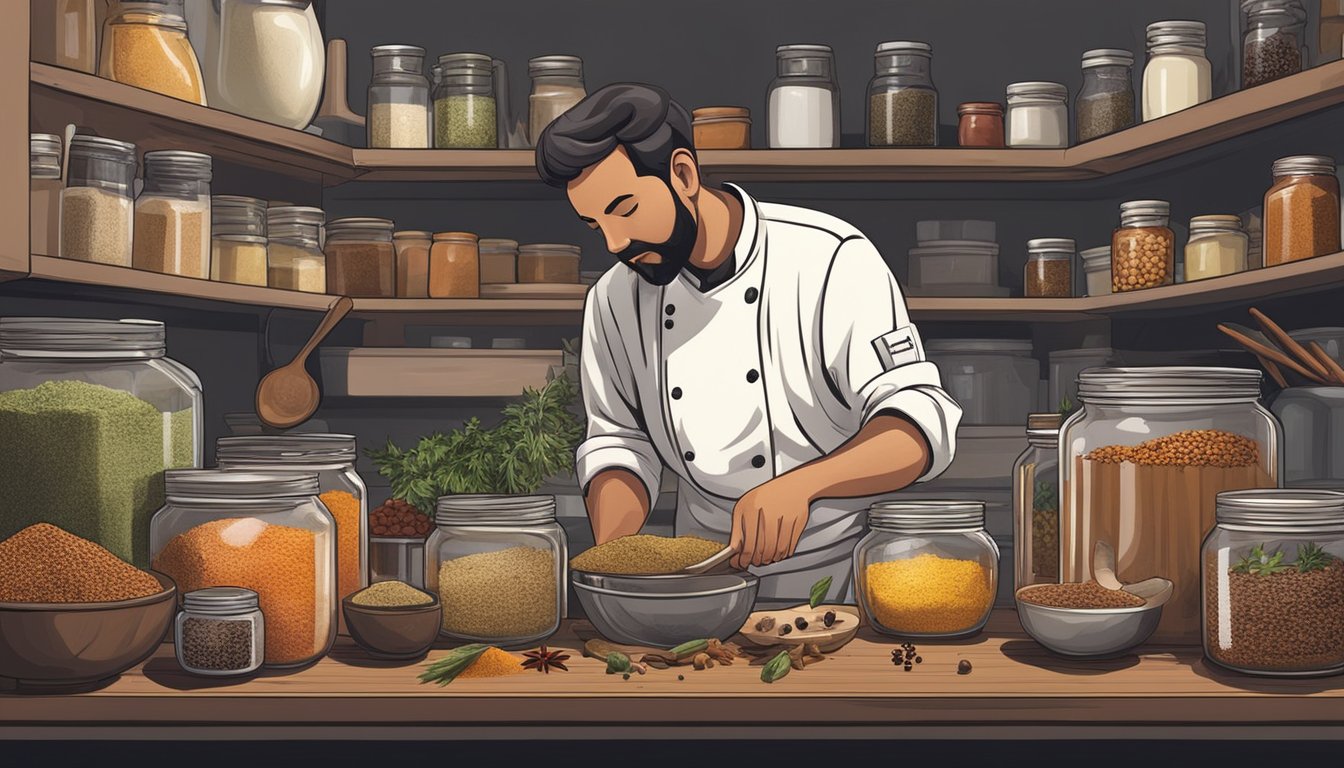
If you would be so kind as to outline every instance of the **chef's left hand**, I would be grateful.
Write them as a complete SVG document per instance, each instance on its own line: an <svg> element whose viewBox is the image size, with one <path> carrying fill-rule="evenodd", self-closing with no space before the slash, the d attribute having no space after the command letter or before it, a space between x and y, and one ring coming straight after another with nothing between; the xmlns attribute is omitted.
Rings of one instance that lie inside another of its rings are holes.
<svg viewBox="0 0 1344 768"><path fill-rule="evenodd" d="M788 474L777 477L749 491L739 499L734 508L729 544L737 552L730 564L739 569L777 562L793 555L809 517L809 497Z"/></svg>

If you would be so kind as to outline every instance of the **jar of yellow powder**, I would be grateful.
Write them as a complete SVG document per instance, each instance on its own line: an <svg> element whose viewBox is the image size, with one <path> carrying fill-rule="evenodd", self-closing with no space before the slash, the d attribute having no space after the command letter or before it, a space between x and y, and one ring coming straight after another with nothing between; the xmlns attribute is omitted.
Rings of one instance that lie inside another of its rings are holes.
<svg viewBox="0 0 1344 768"><path fill-rule="evenodd" d="M996 592L999 550L984 528L985 505L981 502L941 501L890 501L877 503L868 512L869 533L855 548L853 559L857 600L869 624L882 633L909 638L949 638L975 634L984 626L990 614Z"/></svg>

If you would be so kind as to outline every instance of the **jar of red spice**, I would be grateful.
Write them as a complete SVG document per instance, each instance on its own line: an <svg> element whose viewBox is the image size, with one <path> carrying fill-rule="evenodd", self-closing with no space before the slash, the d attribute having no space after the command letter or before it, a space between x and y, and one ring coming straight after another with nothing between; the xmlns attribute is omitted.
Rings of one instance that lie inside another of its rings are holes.
<svg viewBox="0 0 1344 768"><path fill-rule="evenodd" d="M963 147L1005 147L1004 135L1003 108L1000 104L991 102L968 102L958 106L959 123L958 132L959 145Z"/></svg>
<svg viewBox="0 0 1344 768"><path fill-rule="evenodd" d="M1264 241L1264 263L1266 267L1340 251L1340 189L1333 158L1326 156L1292 156L1279 159L1273 163L1274 183L1265 195L1263 231Z"/></svg>
<svg viewBox="0 0 1344 768"><path fill-rule="evenodd" d="M378 218L345 218L331 221L327 226L324 251L327 261L328 294L355 297L391 298L395 296L396 280L396 258L393 237L394 224L391 220Z"/></svg>
<svg viewBox="0 0 1344 768"><path fill-rule="evenodd" d="M429 257L429 296L435 298L479 298L480 273L478 235L465 232L441 232L434 234Z"/></svg>

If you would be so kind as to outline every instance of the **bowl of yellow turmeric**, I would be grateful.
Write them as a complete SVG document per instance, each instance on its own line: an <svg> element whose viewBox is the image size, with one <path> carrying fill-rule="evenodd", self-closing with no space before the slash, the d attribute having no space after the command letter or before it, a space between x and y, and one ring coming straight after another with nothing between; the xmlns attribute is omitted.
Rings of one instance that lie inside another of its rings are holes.
<svg viewBox="0 0 1344 768"><path fill-rule="evenodd" d="M342 608L352 639L373 658L393 660L415 660L425 655L437 637L442 623L442 608L438 597L400 581L381 581L343 599Z"/></svg>

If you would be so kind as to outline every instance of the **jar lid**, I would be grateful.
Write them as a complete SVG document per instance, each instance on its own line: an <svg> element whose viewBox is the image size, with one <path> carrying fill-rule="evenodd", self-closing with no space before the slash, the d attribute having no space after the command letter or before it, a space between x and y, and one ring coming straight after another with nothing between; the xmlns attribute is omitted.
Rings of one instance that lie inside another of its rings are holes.
<svg viewBox="0 0 1344 768"><path fill-rule="evenodd" d="M264 461L282 464L343 463L353 464L357 457L357 444L355 435L328 433L303 433L299 434L233 436L218 438L216 444L216 459L221 464L248 461Z"/></svg>
<svg viewBox="0 0 1344 768"><path fill-rule="evenodd" d="M516 252L519 246L516 240L501 238L484 238L479 241L479 247L482 253L490 252L493 253L509 253Z"/></svg>
<svg viewBox="0 0 1344 768"><path fill-rule="evenodd" d="M357 240L361 236L372 236L385 239L390 242L395 223L389 219L364 217L352 217L332 220L326 224L326 234L328 240L336 239Z"/></svg>
<svg viewBox="0 0 1344 768"><path fill-rule="evenodd" d="M692 115L693 121L716 119L749 119L750 109L746 107L728 106L720 106L716 107L704 107L693 110Z"/></svg>
<svg viewBox="0 0 1344 768"><path fill-rule="evenodd" d="M164 177L184 180L209 182L212 177L212 156L201 153L179 150L148 151L143 155L145 177Z"/></svg>
<svg viewBox="0 0 1344 768"><path fill-rule="evenodd" d="M232 195L211 195L212 209L217 208L244 208L262 210L267 210L267 202L262 199L253 197Z"/></svg>
<svg viewBox="0 0 1344 768"><path fill-rule="evenodd" d="M1191 233L1198 231L1221 230L1242 232L1242 223L1240 217L1236 215L1202 215L1190 218L1189 227Z"/></svg>
<svg viewBox="0 0 1344 768"><path fill-rule="evenodd" d="M1061 426L1063 421L1063 416L1058 413L1033 413L1028 415L1027 424L1027 428L1028 434L1040 432L1057 432Z"/></svg>
<svg viewBox="0 0 1344 768"><path fill-rule="evenodd" d="M413 230L403 230L394 232L393 239L398 240L404 239L411 240L427 240L431 239L432 235L429 231Z"/></svg>
<svg viewBox="0 0 1344 768"><path fill-rule="evenodd" d="M1031 353L1033 348L1031 340L1001 339L968 339L941 339L925 341L924 346L926 351L950 354L965 353L1011 353L1016 354Z"/></svg>
<svg viewBox="0 0 1344 768"><path fill-rule="evenodd" d="M985 512L985 502L975 501L912 500L908 501L883 501L873 504L868 511L868 522L870 527L907 532L956 532L982 530L984 526Z"/></svg>
<svg viewBox="0 0 1344 768"><path fill-rule="evenodd" d="M1259 370L1249 369L1210 367L1161 366L1140 368L1102 367L1085 370L1078 375L1078 394L1083 403L1165 405L1201 405L1211 403L1251 403L1259 400L1262 374Z"/></svg>
<svg viewBox="0 0 1344 768"><path fill-rule="evenodd" d="M976 115L980 114L1001 116L1003 112L1003 106L996 102L968 102L958 105L957 112L959 116L970 114Z"/></svg>
<svg viewBox="0 0 1344 768"><path fill-rule="evenodd" d="M1167 217L1170 213L1170 202L1161 200L1135 200L1120 203L1119 209L1122 217Z"/></svg>
<svg viewBox="0 0 1344 768"><path fill-rule="evenodd" d="M268 226L300 224L312 226L321 226L325 221L325 213L321 208L301 206L276 206L267 208L266 215Z"/></svg>
<svg viewBox="0 0 1344 768"><path fill-rule="evenodd" d="M1203 21L1185 20L1166 20L1150 23L1146 28L1146 37L1147 45L1151 48L1166 45L1189 45L1199 47L1204 47L1206 43L1206 26Z"/></svg>
<svg viewBox="0 0 1344 768"><path fill-rule="evenodd" d="M2 317L0 321L0 352L22 351L45 352L148 352L162 354L165 350L165 325L159 321L130 319L116 320L34 317Z"/></svg>
<svg viewBox="0 0 1344 768"><path fill-rule="evenodd" d="M530 255L534 255L540 253L559 251L566 255L571 255L579 256L581 253L581 247L577 245L558 243L531 243L518 246L520 254L526 253Z"/></svg>
<svg viewBox="0 0 1344 768"><path fill-rule="evenodd" d="M385 45L373 46L370 50L371 56L375 57L398 56L416 56L423 57L426 52L424 48L410 45L392 44Z"/></svg>
<svg viewBox="0 0 1344 768"><path fill-rule="evenodd" d="M1111 256L1111 245L1105 245L1088 249L1080 252L1080 257L1084 262L1086 266L1088 263L1099 264L1103 261L1109 263Z"/></svg>
<svg viewBox="0 0 1344 768"><path fill-rule="evenodd" d="M1306 532L1344 528L1344 493L1336 490L1316 490L1285 488L1227 491L1216 495L1216 519L1219 525L1243 529L1294 531Z"/></svg>
<svg viewBox="0 0 1344 768"><path fill-rule="evenodd" d="M242 234L234 232L220 231L218 223L214 223L215 230L212 232L211 237L212 242L216 241L232 243L239 243L259 245L264 246L268 244L268 237L264 236L248 234Z"/></svg>
<svg viewBox="0 0 1344 768"><path fill-rule="evenodd" d="M1067 100L1068 92L1067 87L1060 83L1045 81L1027 81L1009 84L1005 94L1010 98L1017 98L1034 97L1062 101Z"/></svg>
<svg viewBox="0 0 1344 768"><path fill-rule="evenodd" d="M474 243L478 241L478 235L468 232L445 231L447 232L438 232L433 234L433 241L438 242L467 242Z"/></svg>
<svg viewBox="0 0 1344 768"><path fill-rule="evenodd" d="M582 60L579 56L567 55L544 55L529 59L528 64L529 76L539 76L571 74L575 76L582 76Z"/></svg>
<svg viewBox="0 0 1344 768"><path fill-rule="evenodd" d="M441 54L437 60L437 66L442 68L445 72L451 69L492 70L493 66L493 58L486 54L467 52Z"/></svg>
<svg viewBox="0 0 1344 768"><path fill-rule="evenodd" d="M1332 157L1317 155L1301 155L1281 158L1275 161L1272 166L1272 172L1275 177L1294 175L1333 175L1335 171L1335 162Z"/></svg>
<svg viewBox="0 0 1344 768"><path fill-rule="evenodd" d="M1086 69L1107 66L1132 66L1134 62L1134 55L1129 50L1121 49L1102 48L1085 51L1082 56L1081 68Z"/></svg>
<svg viewBox="0 0 1344 768"><path fill-rule="evenodd" d="M292 472L230 471L218 469L165 470L165 488L167 497L176 499L191 498L205 499L220 498L251 500L267 500L288 499L317 496L320 492L319 477L316 473Z"/></svg>
<svg viewBox="0 0 1344 768"><path fill-rule="evenodd" d="M899 54L931 56L932 46L927 43L916 41L890 41L881 43L877 47L874 57L881 57Z"/></svg>
<svg viewBox="0 0 1344 768"><path fill-rule="evenodd" d="M1033 255L1043 255L1047 253L1063 253L1070 256L1076 251L1076 244L1073 239L1065 238L1039 238L1027 240L1027 250Z"/></svg>
<svg viewBox="0 0 1344 768"><path fill-rule="evenodd" d="M554 496L544 495L456 494L441 497L437 500L435 519L436 525L452 526L461 525L481 525L520 526L537 522L554 521L556 508Z"/></svg>
<svg viewBox="0 0 1344 768"><path fill-rule="evenodd" d="M186 593L183 597L184 609L189 612L208 615L232 615L257 610L259 606L259 594L253 590L237 587L209 587Z"/></svg>
<svg viewBox="0 0 1344 768"><path fill-rule="evenodd" d="M831 46L822 44L786 44L777 46L776 55L814 55L823 54L828 56L833 54L833 50Z"/></svg>
<svg viewBox="0 0 1344 768"><path fill-rule="evenodd" d="M70 155L90 156L128 164L135 164L136 145L132 143L84 134L75 134L72 138L70 144Z"/></svg>
<svg viewBox="0 0 1344 768"><path fill-rule="evenodd" d="M32 133L30 136L30 154L55 155L59 158L62 150L62 137L54 134L38 133Z"/></svg>

